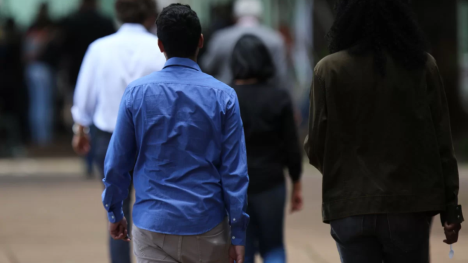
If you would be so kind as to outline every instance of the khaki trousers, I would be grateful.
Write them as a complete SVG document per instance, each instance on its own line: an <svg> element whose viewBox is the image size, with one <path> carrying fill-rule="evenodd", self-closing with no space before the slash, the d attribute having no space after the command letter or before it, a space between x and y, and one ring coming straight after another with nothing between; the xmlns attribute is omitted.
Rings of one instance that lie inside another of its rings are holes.
<svg viewBox="0 0 468 263"><path fill-rule="evenodd" d="M134 225L132 231L134 246L134 252L138 263L229 263L230 233L230 227L227 219L220 224L208 232L200 235L190 236L183 236L162 234L140 229Z"/></svg>

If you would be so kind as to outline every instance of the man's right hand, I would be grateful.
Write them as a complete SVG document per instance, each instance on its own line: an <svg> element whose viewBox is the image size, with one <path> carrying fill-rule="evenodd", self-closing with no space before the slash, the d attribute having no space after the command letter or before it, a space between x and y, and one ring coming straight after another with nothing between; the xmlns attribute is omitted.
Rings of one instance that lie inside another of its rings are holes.
<svg viewBox="0 0 468 263"><path fill-rule="evenodd" d="M244 263L245 253L245 246L237 246L231 245L230 250L229 256L230 260L230 263Z"/></svg>
<svg viewBox="0 0 468 263"><path fill-rule="evenodd" d="M443 242L450 245L455 243L458 242L459 232L461 229L461 224L459 223L451 224L445 223L444 228L444 230L446 238Z"/></svg>
<svg viewBox="0 0 468 263"><path fill-rule="evenodd" d="M75 152L80 155L85 155L89 153L91 147L90 144L90 139L88 135L84 134L77 134L79 135L74 135L72 142L72 146Z"/></svg>

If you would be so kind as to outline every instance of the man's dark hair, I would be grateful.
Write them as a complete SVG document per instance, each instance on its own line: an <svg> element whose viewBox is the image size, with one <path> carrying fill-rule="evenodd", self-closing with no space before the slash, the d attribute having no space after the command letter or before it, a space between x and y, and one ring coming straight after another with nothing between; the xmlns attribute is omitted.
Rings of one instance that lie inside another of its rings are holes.
<svg viewBox="0 0 468 263"><path fill-rule="evenodd" d="M157 6L155 0L117 0L115 6L118 19L123 23L134 23L143 24L146 20L152 16L157 16Z"/></svg>
<svg viewBox="0 0 468 263"><path fill-rule="evenodd" d="M234 79L257 79L261 81L265 81L274 76L275 72L275 68L270 54L264 43L257 37L253 35L247 34L239 39L235 46L231 59L231 67Z"/></svg>
<svg viewBox="0 0 468 263"><path fill-rule="evenodd" d="M330 52L335 53L343 50L347 50L354 55L363 55L371 52L374 56L374 61L376 69L383 75L385 74L386 57L385 51L396 61L408 69L424 68L427 60L427 45L423 34L412 11L408 0L339 0L336 6L337 16L333 26L328 35Z"/></svg>
<svg viewBox="0 0 468 263"><path fill-rule="evenodd" d="M168 57L181 57L188 58L194 56L196 52L202 30L199 19L195 11L193 11L189 5L176 4L172 4L163 9L156 22L157 28L157 35L162 42L166 53Z"/></svg>

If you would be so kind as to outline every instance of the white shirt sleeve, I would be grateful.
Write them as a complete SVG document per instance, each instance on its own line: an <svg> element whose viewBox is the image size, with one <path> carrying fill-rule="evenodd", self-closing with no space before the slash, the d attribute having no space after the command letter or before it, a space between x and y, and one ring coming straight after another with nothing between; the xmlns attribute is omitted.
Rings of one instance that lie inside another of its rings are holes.
<svg viewBox="0 0 468 263"><path fill-rule="evenodd" d="M88 49L82 63L75 90L74 98L74 102L73 106L71 110L74 122L84 126L89 126L93 123L93 119L96 106L97 102L97 97L98 91L96 90L95 79L96 72L98 59L99 52L96 51L94 45L91 45Z"/></svg>

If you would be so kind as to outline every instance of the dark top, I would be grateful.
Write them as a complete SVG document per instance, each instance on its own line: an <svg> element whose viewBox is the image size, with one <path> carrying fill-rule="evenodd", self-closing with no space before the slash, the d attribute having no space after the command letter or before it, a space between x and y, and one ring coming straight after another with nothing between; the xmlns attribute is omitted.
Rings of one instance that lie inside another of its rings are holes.
<svg viewBox="0 0 468 263"><path fill-rule="evenodd" d="M385 77L374 70L374 60L372 56L351 56L348 52L344 51L329 56L318 63L311 93L311 115L306 150L311 164L318 168L323 174L323 218L325 222L355 215L371 214L429 212L442 213L442 220L453 224L464 220L458 203L459 179L456 159L453 150L448 108L444 88L437 65L433 57L429 55L426 67L418 70L407 70L388 56Z"/></svg>
<svg viewBox="0 0 468 263"><path fill-rule="evenodd" d="M76 83L83 58L90 44L96 40L111 34L115 33L115 28L112 21L95 10L82 10L73 14L63 22L63 28L65 36L65 40L63 45L65 54L70 58L70 83L74 85Z"/></svg>
<svg viewBox="0 0 468 263"><path fill-rule="evenodd" d="M288 168L291 179L295 182L299 180L302 172L302 161L301 150L294 115L293 106L290 96L287 91L264 84L256 84L252 85L234 85L233 87L237 93L239 101L244 128L246 143L249 175L250 179L249 188L249 193L258 193L272 188L280 184L284 183L284 168Z"/></svg>

